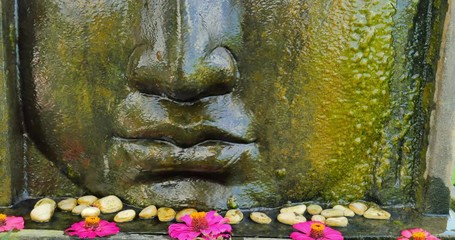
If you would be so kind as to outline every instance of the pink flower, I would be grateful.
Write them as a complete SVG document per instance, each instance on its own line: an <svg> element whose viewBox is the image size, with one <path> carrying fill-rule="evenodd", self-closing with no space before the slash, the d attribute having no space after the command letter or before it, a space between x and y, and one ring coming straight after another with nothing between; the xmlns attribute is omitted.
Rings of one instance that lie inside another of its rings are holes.
<svg viewBox="0 0 455 240"><path fill-rule="evenodd" d="M207 213L203 212L198 212L183 216L181 219L184 223L170 224L168 231L170 236L179 240L192 240L198 237L202 237L203 239L210 240L216 239L220 237L225 238L229 238L231 235L232 229L230 225L226 224L229 220L218 215L217 215L215 211L211 211Z"/></svg>
<svg viewBox="0 0 455 240"><path fill-rule="evenodd" d="M344 239L342 235L339 231L332 229L326 226L322 222L314 221L310 221L308 222L304 222L292 225L294 226L292 227L300 231L298 232L294 232L290 234L291 239L296 240L342 240Z"/></svg>
<svg viewBox="0 0 455 240"><path fill-rule="evenodd" d="M0 232L8 231L16 229L19 230L24 228L24 220L22 217L8 216L4 214L0 214Z"/></svg>
<svg viewBox="0 0 455 240"><path fill-rule="evenodd" d="M398 240L440 240L440 239L432 235L428 232L420 228L417 228L413 229L405 230L401 231L401 236L396 239Z"/></svg>
<svg viewBox="0 0 455 240"><path fill-rule="evenodd" d="M104 220L100 220L100 218L96 217L86 217L85 221L81 221L73 224L73 225L64 231L71 236L77 236L80 238L87 238L104 237L110 235L114 235L119 233L119 229L116 224Z"/></svg>

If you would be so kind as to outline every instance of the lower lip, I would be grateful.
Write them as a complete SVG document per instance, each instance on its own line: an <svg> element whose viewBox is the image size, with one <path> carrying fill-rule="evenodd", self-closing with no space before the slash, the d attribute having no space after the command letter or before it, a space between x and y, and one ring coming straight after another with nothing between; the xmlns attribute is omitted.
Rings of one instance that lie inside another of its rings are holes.
<svg viewBox="0 0 455 240"><path fill-rule="evenodd" d="M168 172L207 173L218 173L225 172L237 165L241 161L250 161L257 157L257 147L256 143L242 144L211 140L203 142L188 148L180 148L168 142L159 140L113 138L113 143L110 148L111 159L122 159L127 162L121 165L136 169L138 175L143 173L158 174Z"/></svg>

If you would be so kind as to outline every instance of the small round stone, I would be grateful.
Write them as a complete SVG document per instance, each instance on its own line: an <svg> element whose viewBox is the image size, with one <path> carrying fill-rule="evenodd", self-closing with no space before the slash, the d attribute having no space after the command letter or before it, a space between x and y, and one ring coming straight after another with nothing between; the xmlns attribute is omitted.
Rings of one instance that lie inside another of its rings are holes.
<svg viewBox="0 0 455 240"><path fill-rule="evenodd" d="M306 209L306 205L295 205L297 206L288 207L280 209L280 213L287 213L291 212L296 213L301 215L305 213Z"/></svg>
<svg viewBox="0 0 455 240"><path fill-rule="evenodd" d="M79 205L91 205L96 201L99 199L95 196L91 195L87 195L85 196L79 197L77 201Z"/></svg>
<svg viewBox="0 0 455 240"><path fill-rule="evenodd" d="M342 210L344 214L345 217L351 217L355 216L355 213L350 209L344 206L340 205L336 205L332 208L335 209Z"/></svg>
<svg viewBox="0 0 455 240"><path fill-rule="evenodd" d="M251 220L257 223L262 224L270 224L272 221L273 220L264 213L260 212L252 212L250 215Z"/></svg>
<svg viewBox="0 0 455 240"><path fill-rule="evenodd" d="M313 215L311 219L311 221L318 221L324 223L325 223L326 219L324 216L320 215Z"/></svg>
<svg viewBox="0 0 455 240"><path fill-rule="evenodd" d="M317 215L321 213L323 209L322 208L320 205L312 204L307 207L308 214L309 212L312 215Z"/></svg>
<svg viewBox="0 0 455 240"><path fill-rule="evenodd" d="M172 208L162 207L158 209L157 213L158 219L162 222L167 222L171 221L175 219L176 213Z"/></svg>
<svg viewBox="0 0 455 240"><path fill-rule="evenodd" d="M55 209L57 205L55 201L49 198L43 198L39 200L34 206L34 208L38 207L38 206L46 204L50 204L53 209Z"/></svg>
<svg viewBox="0 0 455 240"><path fill-rule="evenodd" d="M84 209L89 207L91 206L87 205L83 204L84 205L78 205L74 208L73 208L71 212L72 212L72 214L76 215L80 215Z"/></svg>
<svg viewBox="0 0 455 240"><path fill-rule="evenodd" d="M132 221L135 217L136 216L136 212L134 210L130 209L128 210L126 210L118 212L114 218L114 221L118 223L128 222Z"/></svg>
<svg viewBox="0 0 455 240"><path fill-rule="evenodd" d="M186 215L190 215L192 213L197 212L197 210L193 208L186 208L180 211L176 214L176 218L175 216L177 222L184 222L181 219L182 217Z"/></svg>
<svg viewBox="0 0 455 240"><path fill-rule="evenodd" d="M331 227L347 227L348 223L348 219L345 217L335 217L333 218L327 218L325 222L325 224Z"/></svg>
<svg viewBox="0 0 455 240"><path fill-rule="evenodd" d="M157 214L157 210L156 206L152 205L149 206L145 208L139 213L139 217L142 219L149 219L154 218Z"/></svg>
<svg viewBox="0 0 455 240"><path fill-rule="evenodd" d="M336 209L343 210L343 211L347 209L347 208L341 205L336 205L332 207L332 209Z"/></svg>
<svg viewBox="0 0 455 240"><path fill-rule="evenodd" d="M375 207L371 207L362 215L366 218L371 219L386 220L390 219L391 215L390 213L384 210Z"/></svg>
<svg viewBox="0 0 455 240"><path fill-rule="evenodd" d="M41 204L37 206L31 211L30 216L32 221L37 222L49 222L52 217L54 212L54 206L53 208L52 204L46 203L45 204Z"/></svg>
<svg viewBox="0 0 455 240"><path fill-rule="evenodd" d="M117 196L111 195L110 196L104 197L96 201L92 204L93 206L99 208L102 213L112 213L120 211L123 207L123 203L122 202Z"/></svg>
<svg viewBox="0 0 455 240"><path fill-rule="evenodd" d="M85 218L88 217L96 217L100 215L100 209L95 207L88 207L84 209L83 209L81 213L81 217Z"/></svg>
<svg viewBox="0 0 455 240"><path fill-rule="evenodd" d="M349 209L351 209L355 214L359 215L363 215L368 208L368 207L365 203L359 202L354 202L349 205Z"/></svg>
<svg viewBox="0 0 455 240"><path fill-rule="evenodd" d="M286 213L281 213L277 216L277 220L283 224L292 225L302 222L306 222L306 218L302 215L298 214L294 212L284 212Z"/></svg>
<svg viewBox="0 0 455 240"><path fill-rule="evenodd" d="M58 203L58 208L62 210L63 211L72 211L73 208L76 207L77 203L77 200L74 198L68 198L64 200L63 200Z"/></svg>
<svg viewBox="0 0 455 240"><path fill-rule="evenodd" d="M352 210L348 209L347 209L345 210L344 211L344 216L347 217L354 217L355 215L355 214Z"/></svg>
<svg viewBox="0 0 455 240"><path fill-rule="evenodd" d="M344 211L339 209L326 209L321 212L321 215L327 218L334 217L344 217Z"/></svg>
<svg viewBox="0 0 455 240"><path fill-rule="evenodd" d="M243 219L244 216L242 212L238 209L230 209L232 210L228 210L225 215L225 218L229 219L229 224L236 224L240 223Z"/></svg>

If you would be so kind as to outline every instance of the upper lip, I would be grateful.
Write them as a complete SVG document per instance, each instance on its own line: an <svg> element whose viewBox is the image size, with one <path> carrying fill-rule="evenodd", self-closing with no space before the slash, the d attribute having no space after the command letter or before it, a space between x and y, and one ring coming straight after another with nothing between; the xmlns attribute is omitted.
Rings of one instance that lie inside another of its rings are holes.
<svg viewBox="0 0 455 240"><path fill-rule="evenodd" d="M256 141L256 137L252 128L252 119L240 101L236 101L230 94L219 96L208 97L191 103L182 103L173 101L169 99L154 95L146 95L136 92L131 94L118 107L116 119L116 137L127 139L142 139L166 141L179 147L185 148L194 146L205 141L211 141L215 140L226 142L241 144L248 144Z"/></svg>

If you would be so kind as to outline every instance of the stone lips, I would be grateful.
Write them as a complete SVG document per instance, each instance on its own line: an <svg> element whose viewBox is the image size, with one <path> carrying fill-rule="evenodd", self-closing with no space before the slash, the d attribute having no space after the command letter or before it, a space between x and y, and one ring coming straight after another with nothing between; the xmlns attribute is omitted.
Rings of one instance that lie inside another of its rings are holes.
<svg viewBox="0 0 455 240"><path fill-rule="evenodd" d="M216 141L206 141L188 148L180 148L168 142L157 140L138 140L118 139L113 140L113 145L110 152L114 153L113 158L123 156L133 160L133 163L140 167L138 177L146 178L146 176L153 177L154 174L165 172L186 172L209 173L223 173L234 167L237 162L243 157L247 161L253 161L257 153L257 147L254 143L248 144L239 144Z"/></svg>

